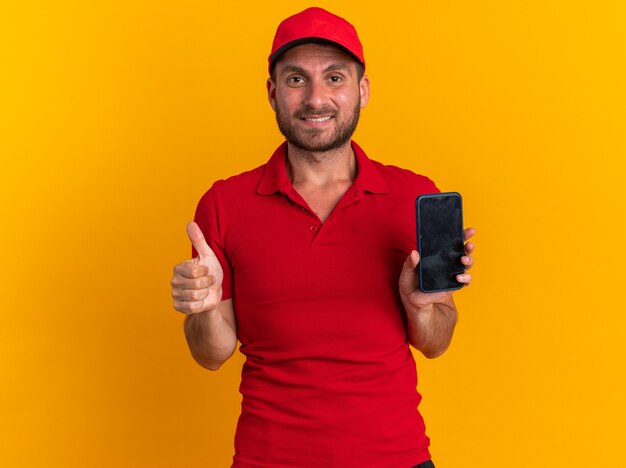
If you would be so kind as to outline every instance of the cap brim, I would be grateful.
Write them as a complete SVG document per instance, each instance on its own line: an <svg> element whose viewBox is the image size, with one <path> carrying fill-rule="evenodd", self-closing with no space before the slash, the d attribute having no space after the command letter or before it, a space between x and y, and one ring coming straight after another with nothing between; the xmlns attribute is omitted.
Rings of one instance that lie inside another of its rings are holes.
<svg viewBox="0 0 626 468"><path fill-rule="evenodd" d="M297 46L309 43L313 43L330 45L338 48L350 56L359 63L364 64L360 59L344 46L336 42L324 38L316 37L307 37L291 41L283 45L271 54L269 58L270 69L280 57L282 55L289 50Z"/></svg>

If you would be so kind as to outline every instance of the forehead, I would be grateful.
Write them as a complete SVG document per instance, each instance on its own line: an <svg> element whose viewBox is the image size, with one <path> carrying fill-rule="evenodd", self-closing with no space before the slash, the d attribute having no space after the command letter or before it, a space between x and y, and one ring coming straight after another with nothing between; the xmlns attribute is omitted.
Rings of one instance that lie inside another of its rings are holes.
<svg viewBox="0 0 626 468"><path fill-rule="evenodd" d="M292 48L285 52L277 61L275 65L275 70L278 71L288 65L297 66L303 68L310 68L332 64L338 64L345 65L349 68L356 66L356 60L350 55L338 47L328 44L307 43Z"/></svg>

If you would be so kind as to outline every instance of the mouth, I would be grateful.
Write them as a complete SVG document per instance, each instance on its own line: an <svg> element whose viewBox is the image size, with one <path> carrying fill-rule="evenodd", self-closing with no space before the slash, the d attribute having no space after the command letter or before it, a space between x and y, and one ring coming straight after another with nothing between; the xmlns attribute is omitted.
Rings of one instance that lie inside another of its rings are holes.
<svg viewBox="0 0 626 468"><path fill-rule="evenodd" d="M302 119L308 122L320 123L325 122L331 119L333 117L331 116L327 116L323 117L314 117L316 118L310 117L303 117Z"/></svg>
<svg viewBox="0 0 626 468"><path fill-rule="evenodd" d="M306 116L307 115L299 117L304 126L310 129L315 129L320 130L324 129L328 126L332 124L329 123L334 119L335 115L311 116L312 115Z"/></svg>

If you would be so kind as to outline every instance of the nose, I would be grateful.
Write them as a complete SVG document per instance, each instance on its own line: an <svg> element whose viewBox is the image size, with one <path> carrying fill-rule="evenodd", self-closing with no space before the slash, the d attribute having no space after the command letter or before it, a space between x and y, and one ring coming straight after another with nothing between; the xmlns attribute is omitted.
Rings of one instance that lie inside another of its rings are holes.
<svg viewBox="0 0 626 468"><path fill-rule="evenodd" d="M320 81L316 80L311 80L307 87L307 91L305 95L305 105L312 108L319 108L324 106L326 102L326 96L324 86Z"/></svg>

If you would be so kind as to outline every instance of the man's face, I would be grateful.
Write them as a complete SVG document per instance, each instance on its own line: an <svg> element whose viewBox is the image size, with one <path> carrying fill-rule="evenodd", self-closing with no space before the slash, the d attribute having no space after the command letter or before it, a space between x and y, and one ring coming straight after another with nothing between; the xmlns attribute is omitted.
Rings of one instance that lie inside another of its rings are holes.
<svg viewBox="0 0 626 468"><path fill-rule="evenodd" d="M369 83L367 77L358 79L355 59L333 46L310 43L298 46L287 51L274 66L274 80L269 79L267 84L270 103L275 111L279 129L289 143L303 150L314 152L323 152L338 148L348 143L357 125L361 108L365 107L369 97Z"/></svg>

